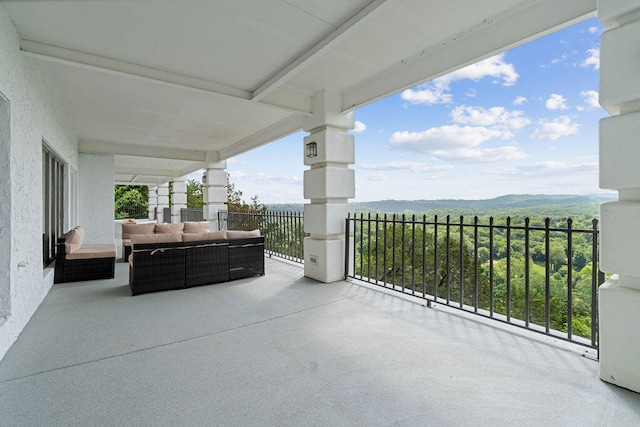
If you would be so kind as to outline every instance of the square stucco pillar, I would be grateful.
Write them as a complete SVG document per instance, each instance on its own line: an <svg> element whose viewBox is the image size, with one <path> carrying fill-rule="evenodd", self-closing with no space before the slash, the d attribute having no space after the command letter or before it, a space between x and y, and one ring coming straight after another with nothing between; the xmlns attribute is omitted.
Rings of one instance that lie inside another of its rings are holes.
<svg viewBox="0 0 640 427"><path fill-rule="evenodd" d="M345 219L348 214L353 214L354 208L348 200L355 197L355 171L348 166L355 162L355 152L354 137L347 132L354 127L353 113L341 113L339 93L324 90L315 94L313 100L314 114L304 119L304 130L310 134L305 137L303 146L304 164L311 167L304 172L304 198L311 201L304 206L304 230L309 236L304 239L304 276L327 283L344 279L345 241Z"/></svg>
<svg viewBox="0 0 640 427"><path fill-rule="evenodd" d="M226 203L227 199L226 184L226 169L227 165L225 160L221 162L212 162L208 163L203 176L203 213L204 219L210 221L210 230L213 231L226 228L226 217L227 207ZM219 220L219 217L224 220L221 224Z"/></svg>
<svg viewBox="0 0 640 427"><path fill-rule="evenodd" d="M157 190L157 223L169 222L171 218L164 218L164 208L169 208L169 183L158 185Z"/></svg>
<svg viewBox="0 0 640 427"><path fill-rule="evenodd" d="M148 220L155 220L156 218L157 207L158 199L157 190L158 186L153 186L149 185L148 188Z"/></svg>
<svg viewBox="0 0 640 427"><path fill-rule="evenodd" d="M181 223L181 210L186 209L187 205L186 186L185 177L180 177L175 179L172 183L171 202L171 223Z"/></svg>
<svg viewBox="0 0 640 427"><path fill-rule="evenodd" d="M640 3L636 0L598 0L598 16L605 30L601 38L600 69L600 104L613 116L600 120L600 188L619 191L619 201L602 204L600 210L601 229L600 248L600 266L602 271L615 274L599 288L599 374L601 379L616 385L640 392L640 333L637 328L640 323L640 227L640 169L638 163L640 148L637 139L640 129L640 57L633 53L640 51Z"/></svg>

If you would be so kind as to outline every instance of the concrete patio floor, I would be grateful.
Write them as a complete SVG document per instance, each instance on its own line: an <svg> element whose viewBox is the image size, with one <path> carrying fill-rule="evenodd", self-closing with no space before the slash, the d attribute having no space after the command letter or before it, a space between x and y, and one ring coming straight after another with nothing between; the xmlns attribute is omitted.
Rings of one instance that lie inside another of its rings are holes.
<svg viewBox="0 0 640 427"><path fill-rule="evenodd" d="M579 349L530 332L490 324L441 307L427 308L416 301L355 282L320 283L303 278L300 266L267 258L266 276L183 290L130 297L126 264L117 263L116 279L55 285L0 365L0 426L198 425L245 426L339 426L578 425L640 425L640 395L602 382L597 375L598 364Z"/></svg>

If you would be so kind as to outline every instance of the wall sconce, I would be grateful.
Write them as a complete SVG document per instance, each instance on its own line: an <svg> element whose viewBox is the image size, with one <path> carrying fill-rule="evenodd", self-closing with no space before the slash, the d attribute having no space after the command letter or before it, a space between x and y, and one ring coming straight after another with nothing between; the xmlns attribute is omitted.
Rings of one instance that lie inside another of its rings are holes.
<svg viewBox="0 0 640 427"><path fill-rule="evenodd" d="M308 158L312 158L317 156L317 143L315 142L311 142L307 144L306 145L306 155Z"/></svg>

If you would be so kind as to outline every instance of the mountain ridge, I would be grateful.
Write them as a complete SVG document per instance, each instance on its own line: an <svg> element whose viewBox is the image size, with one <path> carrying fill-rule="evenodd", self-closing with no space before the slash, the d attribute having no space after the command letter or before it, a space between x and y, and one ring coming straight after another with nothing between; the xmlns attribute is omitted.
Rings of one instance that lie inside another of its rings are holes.
<svg viewBox="0 0 640 427"><path fill-rule="evenodd" d="M411 200L393 199L354 203L356 212L385 213L420 212L449 209L462 209L477 210L541 208L547 206L561 207L563 206L570 207L590 205L598 205L603 202L614 201L618 196L614 193L599 193L601 194L576 195L514 194L500 196L489 199L436 199L432 200L426 199ZM270 211L286 211L301 212L304 204L265 204Z"/></svg>

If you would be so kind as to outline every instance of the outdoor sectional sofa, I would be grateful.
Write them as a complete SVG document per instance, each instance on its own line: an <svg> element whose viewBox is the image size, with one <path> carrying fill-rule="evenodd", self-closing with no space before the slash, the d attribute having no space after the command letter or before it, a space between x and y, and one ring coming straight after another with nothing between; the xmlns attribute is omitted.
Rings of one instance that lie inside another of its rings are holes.
<svg viewBox="0 0 640 427"><path fill-rule="evenodd" d="M54 271L54 284L60 283L114 278L115 269L116 247L114 243L106 244L84 244L84 229L80 226L78 226L66 233L64 237L58 239Z"/></svg>
<svg viewBox="0 0 640 427"><path fill-rule="evenodd" d="M131 252L131 236L135 234L153 235L154 234L169 234L192 233L200 233L209 231L209 221L189 221L181 223L169 224L143 223L137 224L122 224L122 258L123 262L127 261Z"/></svg>
<svg viewBox="0 0 640 427"><path fill-rule="evenodd" d="M129 284L132 295L167 290L183 289L203 285L222 282L264 274L264 236L260 236L259 230L249 231L223 231L214 232L170 234L134 234L130 236L132 250L129 259Z"/></svg>

